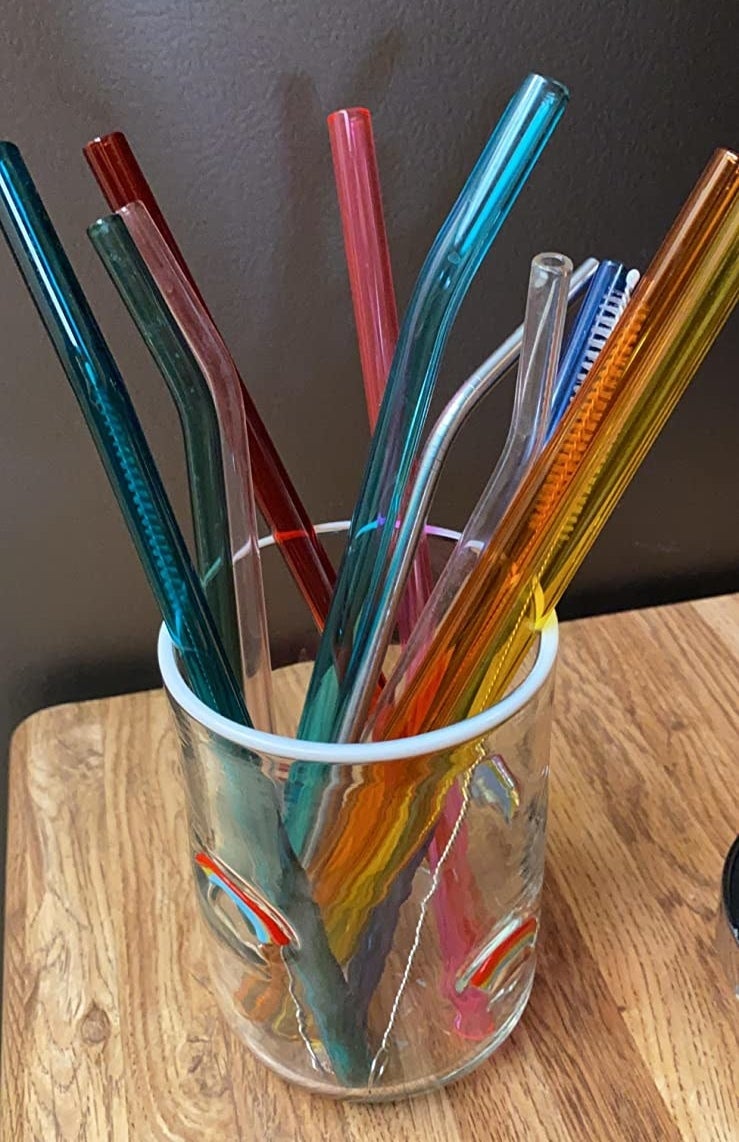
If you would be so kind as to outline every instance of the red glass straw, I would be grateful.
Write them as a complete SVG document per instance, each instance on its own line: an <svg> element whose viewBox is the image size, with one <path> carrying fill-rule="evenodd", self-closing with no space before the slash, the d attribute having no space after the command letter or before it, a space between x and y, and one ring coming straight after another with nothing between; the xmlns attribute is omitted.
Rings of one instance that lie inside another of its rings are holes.
<svg viewBox="0 0 739 1142"><path fill-rule="evenodd" d="M346 108L332 113L327 119L354 312L361 366L370 427L374 431L398 337L398 320L370 111L364 108ZM401 642L406 642L434 585L427 545L422 537L398 614L398 625Z"/></svg>
<svg viewBox="0 0 739 1142"><path fill-rule="evenodd" d="M335 570L292 483L242 378L240 378L242 399L247 422L255 492L260 510L272 532L288 567L308 606L319 629L323 630L335 580ZM115 211L135 201L141 201L155 221L171 252L199 299L205 303L149 185L124 134L115 132L89 142L84 148L84 154L110 208Z"/></svg>

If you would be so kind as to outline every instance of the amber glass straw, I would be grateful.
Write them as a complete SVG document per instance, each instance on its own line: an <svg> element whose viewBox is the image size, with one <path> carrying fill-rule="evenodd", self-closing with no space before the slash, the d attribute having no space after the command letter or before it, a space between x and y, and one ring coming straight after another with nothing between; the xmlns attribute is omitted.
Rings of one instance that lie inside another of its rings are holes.
<svg viewBox="0 0 739 1142"><path fill-rule="evenodd" d="M456 722L487 707L502 695L546 618L562 594L739 299L739 160L734 153L720 149L713 157L639 285L619 323L556 432L532 468L466 585L440 626L422 665L380 728L383 739L411 735ZM351 846L337 846L319 853L311 873L325 911L329 937L351 942L365 918L433 827L452 781L475 761L467 751L459 749L442 775L430 765L378 766L374 781L358 788L334 835L352 840ZM368 792L384 806L381 817L368 813L363 799Z"/></svg>
<svg viewBox="0 0 739 1142"><path fill-rule="evenodd" d="M398 319L371 116L366 108L354 107L339 110L329 115L327 121L354 313L360 359L370 430L374 433L398 336ZM396 617L401 643L405 644L414 628L433 587L431 564L427 545L422 535Z"/></svg>
<svg viewBox="0 0 739 1142"><path fill-rule="evenodd" d="M247 423L255 493L259 508L274 536L281 553L320 630L325 624L335 580L334 568L291 481L253 401L241 378L242 397ZM124 134L115 132L89 142L84 149L85 157L111 209L116 211L134 201L142 202L155 222L179 267L204 307L205 303L152 191Z"/></svg>

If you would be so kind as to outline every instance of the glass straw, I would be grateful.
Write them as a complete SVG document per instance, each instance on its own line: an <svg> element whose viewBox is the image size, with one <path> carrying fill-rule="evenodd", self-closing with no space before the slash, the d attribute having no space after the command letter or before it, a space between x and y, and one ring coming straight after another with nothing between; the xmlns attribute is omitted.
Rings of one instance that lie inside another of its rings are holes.
<svg viewBox="0 0 739 1142"><path fill-rule="evenodd" d="M437 634L421 667L377 729L385 739L427 731L471 716L500 697L692 377L739 298L739 160L731 151L716 152L637 288L615 330L554 435L537 460ZM386 893L399 870L412 858L437 819L451 783L474 761L465 751L458 751L443 776L427 774L421 764L406 766L402 774L379 767L371 799L381 798L382 815L368 813L365 790L357 790L336 835L352 835L352 850L321 852L310 874L321 899L333 902L325 914L329 939L351 940L345 926L348 916L356 927ZM406 806L422 807L410 821Z"/></svg>
<svg viewBox="0 0 739 1142"><path fill-rule="evenodd" d="M341 720L343 706L354 685L355 672L363 657L368 633L377 616L377 598L383 584L408 483L416 457L445 342L470 283L564 111L568 96L564 86L540 76L529 76L508 105L426 259L404 319L330 611L318 652L298 733L301 738L324 741L335 740Z"/></svg>
<svg viewBox="0 0 739 1142"><path fill-rule="evenodd" d="M393 611L404 585L404 576L412 560L413 546L423 528L446 455L456 435L476 406L518 360L523 334L523 324L468 378L448 404L431 432L419 463L399 531L395 556L399 562L387 608L368 646L368 661L376 671L394 627ZM295 778L288 782L288 800L292 839L306 861L310 861L313 849L313 838L321 831L328 806L317 805L329 792L333 796L335 775L313 765L301 767L299 786ZM575 300L590 279L599 264L593 259L588 259L572 274L568 299ZM359 712L356 716L356 734L362 731L364 714ZM351 741L355 729L349 724L346 734ZM356 695L366 702L368 691Z"/></svg>
<svg viewBox="0 0 739 1142"><path fill-rule="evenodd" d="M295 582L309 607L318 629L322 631L328 614L335 577L335 571L245 385L240 377L243 402L247 421L255 492L259 509L264 517ZM85 157L111 209L116 211L131 202L141 201L154 220L178 265L204 307L205 303L148 182L125 136L119 131L90 141L84 148Z"/></svg>
<svg viewBox="0 0 739 1142"><path fill-rule="evenodd" d="M420 621L443 600L443 612L469 572L467 552L471 544L478 551L484 536L489 535L504 511L514 491L543 445L548 425L564 327L572 265L569 259L559 254L540 254L533 260L530 273L513 412L507 439L495 470L463 534L452 553ZM450 789L426 852L432 873L440 863L450 836L457 838L447 854L445 875L441 877L432 902L447 971L443 982L449 999L459 1010L457 1025L467 1036L485 1035L491 1028L486 998L472 991L460 996L455 989L456 970L467 946L467 932L475 930L474 885L466 861L466 824L459 819L466 807L461 789L455 782ZM394 889L375 909L353 962L349 978L362 1003L367 1005L381 974L382 953L397 924L399 909L411 891L413 877L424 852L423 846L397 877ZM430 634L422 632L422 642L416 645L414 633L409 641L421 654ZM437 617L434 613L427 629L433 635ZM372 957L362 956L363 945L373 948Z"/></svg>
<svg viewBox="0 0 739 1142"><path fill-rule="evenodd" d="M380 181L370 111L356 107L339 110L329 115L327 120L354 313L370 430L374 432L398 337L398 317L384 216ZM430 558L425 538L421 536L398 610L397 621L401 644L406 642L432 590L433 580Z"/></svg>
<svg viewBox="0 0 739 1142"><path fill-rule="evenodd" d="M233 670L240 680L242 674L229 536L225 505L225 490L218 422L207 384L178 327L120 218L115 214L88 227L89 237L168 386L178 414L183 434L197 564L201 582Z"/></svg>
<svg viewBox="0 0 739 1142"><path fill-rule="evenodd" d="M0 225L83 413L165 623L185 665L192 688L201 700L219 713L245 725L252 725L157 469L122 378L17 147L9 142L0 142Z"/></svg>
<svg viewBox="0 0 739 1142"><path fill-rule="evenodd" d="M530 273L522 344L510 428L498 463L443 571L402 653L403 663L412 662L423 654L440 620L463 583L480 552L482 545L495 528L532 459L540 450L546 437L567 307L568 287L572 271L571 260L559 254L540 254L533 260ZM389 640L394 604L407 556L401 538L395 547L380 603L380 611L364 662L357 673L355 688L347 704L342 729L346 739L351 740L361 733L368 713L377 677ZM384 691L379 697L376 709L385 708Z"/></svg>
<svg viewBox="0 0 739 1142"><path fill-rule="evenodd" d="M227 509L245 692L255 726L270 732L274 729L270 654L247 429L239 377L229 353L209 315L178 265L164 239L143 204L136 201L118 211L156 286L173 316L209 387L218 420L222 449Z"/></svg>
<svg viewBox="0 0 739 1142"><path fill-rule="evenodd" d="M370 674L374 673L383 659L393 631L393 612L403 587L416 542L424 527L446 457L459 432L480 403L497 385L518 360L523 338L523 323L488 357L457 391L445 407L429 435L416 471L399 530L394 557L394 576L390 581L387 606L368 644L366 668ZM568 305L579 298L600 265L596 259L588 258L571 275L568 296ZM356 732L369 736L365 719L367 710L358 705L357 713L350 713L354 726L348 718L345 732L349 741ZM367 694L358 687L353 699L364 704Z"/></svg>

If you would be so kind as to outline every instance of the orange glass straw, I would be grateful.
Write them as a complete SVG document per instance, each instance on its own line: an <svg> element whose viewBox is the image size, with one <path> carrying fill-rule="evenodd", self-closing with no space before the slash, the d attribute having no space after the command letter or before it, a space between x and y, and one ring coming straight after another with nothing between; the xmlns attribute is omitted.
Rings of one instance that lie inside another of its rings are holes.
<svg viewBox="0 0 739 1142"><path fill-rule="evenodd" d="M240 377L242 398L247 424L255 493L259 508L274 536L282 555L320 630L325 624L335 580L335 570L313 527L311 520L297 493L252 399ZM134 201L141 201L151 215L177 263L201 302L205 303L148 182L124 134L115 132L89 142L84 149L84 154L109 206L116 211Z"/></svg>
<svg viewBox="0 0 739 1142"><path fill-rule="evenodd" d="M398 319L372 125L371 114L366 108L338 109L327 120L343 234L370 430L374 432L398 336ZM398 627L401 643L406 642L433 588L433 580L427 543L421 538L398 612Z"/></svg>
<svg viewBox="0 0 739 1142"><path fill-rule="evenodd" d="M462 594L454 601L410 685L399 696L389 680L387 689L395 701L379 724L382 738L406 736L455 722L486 708L502 695L545 619L557 602L739 299L739 158L729 150L717 150L633 295L615 330L556 432L514 498L497 532L489 541ZM377 767L336 823L337 844L318 853L311 875L324 911L331 946L341 955L353 946L368 915L435 824L452 780L473 765L476 758L463 748L451 755L447 769L421 762ZM365 798L378 799L377 783L381 784L382 815L368 813Z"/></svg>

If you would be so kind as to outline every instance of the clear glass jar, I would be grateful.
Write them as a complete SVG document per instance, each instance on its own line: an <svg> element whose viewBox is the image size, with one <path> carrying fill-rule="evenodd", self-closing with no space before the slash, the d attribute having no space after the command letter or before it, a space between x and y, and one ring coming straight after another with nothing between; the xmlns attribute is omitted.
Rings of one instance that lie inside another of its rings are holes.
<svg viewBox="0 0 739 1142"><path fill-rule="evenodd" d="M353 745L317 744L247 729L212 712L188 688L165 630L159 636L159 662L179 737L186 790L194 886L208 938L212 984L227 1018L250 1049L284 1078L330 1096L379 1100L419 1093L462 1076L492 1053L510 1033L525 1008L533 981L544 863L552 693L558 637L555 616L551 616L515 689L492 708L466 722L415 738ZM370 833L384 839L389 861L367 877L372 843L356 852L357 811L365 815L387 780L404 783L406 815L401 829L384 819L380 800ZM276 702L294 728L311 667L306 663L274 675ZM456 533L429 528L433 562L440 563ZM265 541L263 553L267 583L279 558ZM301 829L296 831L293 807L302 807ZM429 803L437 806L430 829L426 828ZM336 533L346 526L332 523L319 530Z"/></svg>

